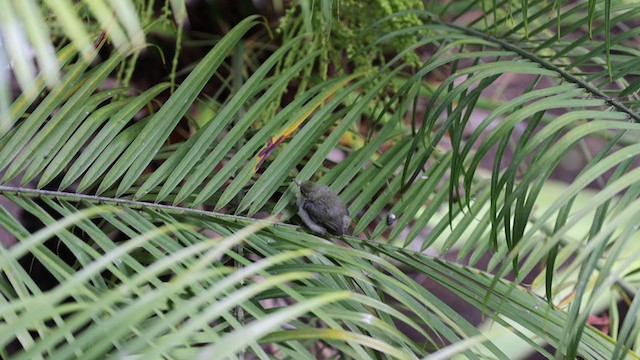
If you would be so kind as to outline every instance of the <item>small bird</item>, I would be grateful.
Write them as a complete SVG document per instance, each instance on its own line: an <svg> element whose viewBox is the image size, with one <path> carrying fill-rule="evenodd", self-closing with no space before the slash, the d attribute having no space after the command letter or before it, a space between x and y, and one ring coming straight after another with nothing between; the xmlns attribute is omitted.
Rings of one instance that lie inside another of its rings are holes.
<svg viewBox="0 0 640 360"><path fill-rule="evenodd" d="M297 202L299 210L299 214L305 224L309 229L318 234L323 235L327 232L339 236L343 235L351 220L345 206L342 201L328 186L314 183L309 181L302 182L298 180L294 180L300 189L300 196Z"/></svg>

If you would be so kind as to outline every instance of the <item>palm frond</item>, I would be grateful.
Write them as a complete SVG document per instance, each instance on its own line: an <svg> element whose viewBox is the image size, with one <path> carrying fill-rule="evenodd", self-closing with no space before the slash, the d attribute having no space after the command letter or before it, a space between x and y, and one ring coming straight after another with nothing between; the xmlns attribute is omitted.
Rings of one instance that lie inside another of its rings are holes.
<svg viewBox="0 0 640 360"><path fill-rule="evenodd" d="M172 84L160 83L134 95L125 88L104 89L100 86L128 56L118 51L91 68L91 58L80 57L40 102L25 94L10 106L11 129L0 138L0 195L44 224L43 230L28 229L3 206L0 222L20 243L2 251L1 316L13 331L0 332L1 347L17 346L16 358L55 358L119 356L211 358L240 356L314 358L325 344L331 352L349 358L422 358L450 344L465 343L458 351L468 358L514 358L496 336L487 335L417 279L436 283L547 358L580 357L587 359L636 358L639 280L637 257L638 170L634 167L639 151L640 116L625 98L637 91L637 52L627 42L637 31L611 31L637 14L638 8L627 4L578 4L552 18L556 5L534 0L521 6L504 1L465 23L442 14L410 9L375 21L360 34L378 36L370 46L407 45L372 71L337 73L325 80L309 79L314 68L327 69L326 51L310 36L289 32L282 45L239 81L223 80L232 90L226 100L204 99L201 92L232 55L231 76L238 80L246 35L260 22L258 16L247 17L221 38L156 112L153 103ZM281 215L279 221L290 220L296 191L291 178L324 182L347 202L354 221L353 233L368 239L345 236L340 243L307 234L294 225L256 220L249 216ZM628 312L611 338L587 324L588 315L629 297ZM551 180L561 163L578 150L586 164L569 184L559 186ZM57 284L53 289L41 289L23 261L30 255ZM190 124L188 111L197 101L217 103L214 113ZM490 101L485 98L508 75L523 81ZM408 15L419 17L422 25L401 28L386 25ZM68 62L84 48L71 45L58 52L59 62ZM406 60L420 48L430 53L419 66ZM463 13L482 7L476 0L460 5ZM332 8L323 2L322 19L332 21ZM174 138L186 121L189 136ZM599 141L598 151L592 154L587 141ZM350 146L341 145L349 135L359 139ZM330 160L333 150L340 149L341 161ZM44 92L46 80L39 77L37 91ZM589 40L585 31L605 37ZM406 45L408 33L420 37ZM521 287L525 279L534 279L530 287ZM463 265L442 258L452 255ZM288 90L294 99L283 101Z"/></svg>
<svg viewBox="0 0 640 360"><path fill-rule="evenodd" d="M142 49L145 45L145 36L140 18L146 4L129 0L106 2L101 0L72 3L66 0L50 0L39 3L33 0L20 1L10 0L3 0L0 5L0 64L3 68L0 80L0 90L5 100L9 97L11 80L7 70L11 69L24 96L31 101L41 92L44 84L53 89L61 81L60 76L61 70L64 65L56 55L56 44L60 39L68 38L75 49L81 54L85 61L90 62L95 56L94 43L100 43L105 34L121 53L125 54L134 49ZM4 101L0 103L0 111L3 115L0 124L0 134L6 133L13 124L11 116L6 116L8 111L8 102ZM48 24L55 24L62 30L61 34L51 34L51 28ZM89 17L98 24L85 21Z"/></svg>

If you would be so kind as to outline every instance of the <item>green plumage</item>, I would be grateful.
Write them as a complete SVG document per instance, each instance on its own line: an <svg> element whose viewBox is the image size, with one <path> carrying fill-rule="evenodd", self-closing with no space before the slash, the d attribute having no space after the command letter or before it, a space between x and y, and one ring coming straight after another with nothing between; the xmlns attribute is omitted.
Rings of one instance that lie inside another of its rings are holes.
<svg viewBox="0 0 640 360"><path fill-rule="evenodd" d="M351 220L343 202L329 187L311 182L303 182L295 181L300 187L301 194L298 202L299 214L306 226L314 232L323 235L327 232L339 236L343 235Z"/></svg>

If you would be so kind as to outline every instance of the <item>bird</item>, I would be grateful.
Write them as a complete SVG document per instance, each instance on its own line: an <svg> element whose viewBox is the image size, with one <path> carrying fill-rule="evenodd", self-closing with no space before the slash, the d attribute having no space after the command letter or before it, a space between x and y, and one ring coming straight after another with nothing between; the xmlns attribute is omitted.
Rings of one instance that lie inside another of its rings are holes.
<svg viewBox="0 0 640 360"><path fill-rule="evenodd" d="M345 206L340 197L331 190L328 186L308 181L304 181L294 180L300 190L300 195L297 201L300 216L304 223L311 231L320 235L324 235L328 233L338 236L344 235L346 229L350 223L351 219Z"/></svg>

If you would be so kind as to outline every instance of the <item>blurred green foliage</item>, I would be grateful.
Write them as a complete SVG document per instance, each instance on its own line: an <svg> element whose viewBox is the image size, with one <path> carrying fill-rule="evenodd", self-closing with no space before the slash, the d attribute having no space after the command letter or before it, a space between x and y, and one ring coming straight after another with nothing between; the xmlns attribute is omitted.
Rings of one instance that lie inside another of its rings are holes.
<svg viewBox="0 0 640 360"><path fill-rule="evenodd" d="M375 0L369 1L351 0L310 2L305 0L300 2L300 7L290 7L281 19L277 33L286 34L293 32L302 25L303 33L311 31L311 35L316 39L312 42L321 44L324 51L320 74L326 77L328 65L332 65L336 68L341 68L342 59L335 56L337 54L345 54L348 60L354 63L356 72L370 72L375 70L375 61L384 62L384 54L397 54L412 44L416 43L422 30L396 37L393 41L382 46L372 46L380 39L380 35L403 29L421 26L424 22L418 16L412 13L396 14L408 10L424 10L424 6L421 0ZM407 52L404 60L409 64L417 66L421 63L420 58L416 52ZM334 57L330 59L328 54L334 54ZM300 17L300 11L305 15ZM385 21L379 21L388 17Z"/></svg>

